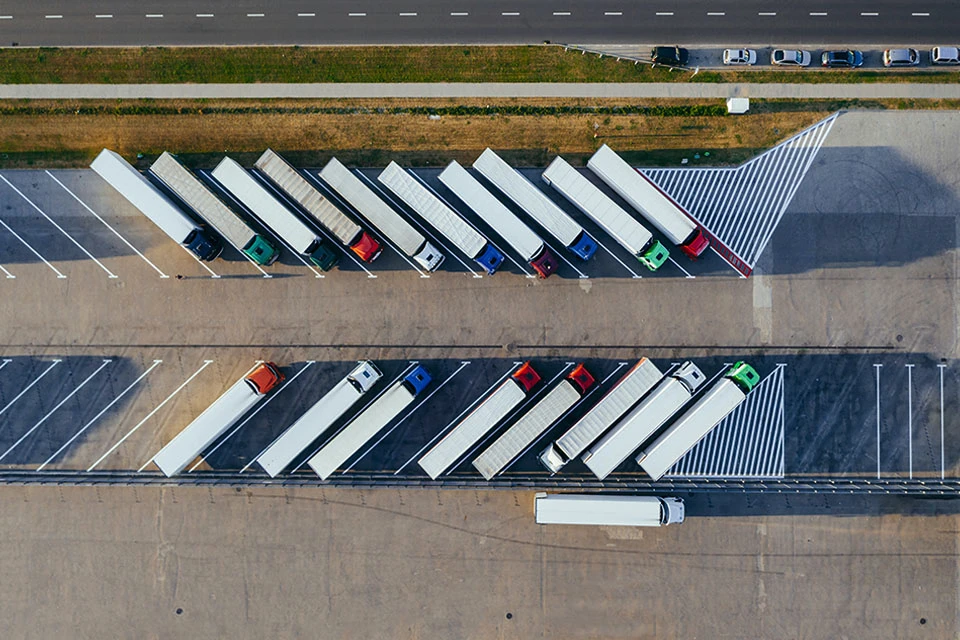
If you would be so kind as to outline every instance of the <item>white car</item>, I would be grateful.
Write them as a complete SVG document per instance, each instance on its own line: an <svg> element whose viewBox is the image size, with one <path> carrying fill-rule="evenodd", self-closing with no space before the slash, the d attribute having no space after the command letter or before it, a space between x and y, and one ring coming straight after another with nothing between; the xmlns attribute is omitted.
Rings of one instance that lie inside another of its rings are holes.
<svg viewBox="0 0 960 640"><path fill-rule="evenodd" d="M931 51L931 62L936 65L956 65L960 64L960 50L956 47L945 47L939 46L933 48Z"/></svg>
<svg viewBox="0 0 960 640"><path fill-rule="evenodd" d="M810 51L775 49L771 55L771 64L781 66L785 66L806 67L810 65L812 57Z"/></svg>
<svg viewBox="0 0 960 640"><path fill-rule="evenodd" d="M757 51L750 49L725 49L722 55L723 65L754 65L757 60Z"/></svg>

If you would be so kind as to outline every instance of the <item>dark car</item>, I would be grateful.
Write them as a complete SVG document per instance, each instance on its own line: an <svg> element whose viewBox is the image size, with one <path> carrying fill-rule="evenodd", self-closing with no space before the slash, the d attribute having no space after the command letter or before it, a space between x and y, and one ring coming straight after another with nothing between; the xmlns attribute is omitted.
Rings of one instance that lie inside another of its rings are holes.
<svg viewBox="0 0 960 640"><path fill-rule="evenodd" d="M652 61L656 64L661 64L671 66L686 66L689 60L689 50L676 46L669 47L665 46L661 47L655 47L652 51L651 55Z"/></svg>
<svg viewBox="0 0 960 640"><path fill-rule="evenodd" d="M860 51L852 50L844 50L840 51L824 51L821 57L821 63L823 67L836 68L856 68L862 66L863 62L863 56Z"/></svg>

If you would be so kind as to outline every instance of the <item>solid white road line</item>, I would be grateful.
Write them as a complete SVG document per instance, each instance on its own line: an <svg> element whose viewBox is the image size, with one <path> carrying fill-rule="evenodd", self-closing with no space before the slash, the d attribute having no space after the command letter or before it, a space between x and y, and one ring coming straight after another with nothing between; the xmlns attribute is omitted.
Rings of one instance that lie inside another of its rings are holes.
<svg viewBox="0 0 960 640"><path fill-rule="evenodd" d="M104 359L99 367L85 379L42 418L0 455L0 460L2 460L28 437L64 404L77 393L106 366L113 361Z"/></svg>
<svg viewBox="0 0 960 640"><path fill-rule="evenodd" d="M202 366L162 402L155 408L106 452L92 465L87 470L88 472L92 471L98 465L146 422L151 417L158 411L177 394L204 369L211 364L214 360L205 360ZM142 471L152 460L152 456L138 471Z"/></svg>
<svg viewBox="0 0 960 640"><path fill-rule="evenodd" d="M154 360L152 365L117 396L89 421L35 470L40 471L52 461L94 423L129 391L151 372L155 368L162 363L162 360Z"/></svg>
<svg viewBox="0 0 960 640"><path fill-rule="evenodd" d="M108 278L115 278L119 277L114 274L104 265L71 236L58 224L16 187L5 177L0 174L0 179L13 189L17 193L38 212L59 230L85 254L99 266L108 274Z"/></svg>
<svg viewBox="0 0 960 640"><path fill-rule="evenodd" d="M132 250L159 273L161 278L168 278L170 277L166 274L147 258L118 232L85 203L71 190L65 185L48 170L44 172L59 185L82 206L93 215L111 231Z"/></svg>
<svg viewBox="0 0 960 640"><path fill-rule="evenodd" d="M18 394L6 405L0 410L0 416L4 413L21 397L42 379L51 370L63 360L60 359L54 359L48 367L43 372Z"/></svg>

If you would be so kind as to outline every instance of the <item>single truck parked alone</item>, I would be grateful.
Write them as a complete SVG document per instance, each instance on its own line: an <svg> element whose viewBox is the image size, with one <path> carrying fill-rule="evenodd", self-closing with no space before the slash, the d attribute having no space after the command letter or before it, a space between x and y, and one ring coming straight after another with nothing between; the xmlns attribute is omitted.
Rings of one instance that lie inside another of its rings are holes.
<svg viewBox="0 0 960 640"><path fill-rule="evenodd" d="M218 438L244 416L285 378L274 363L265 362L256 367L253 371L233 385L154 456L153 461L168 478L179 473Z"/></svg>
<svg viewBox="0 0 960 640"><path fill-rule="evenodd" d="M579 172L558 155L542 174L543 180L590 218L651 271L656 271L669 258L669 252L648 230Z"/></svg>
<svg viewBox="0 0 960 640"><path fill-rule="evenodd" d="M690 361L684 363L673 373L665 377L645 396L641 402L591 448L583 458L584 463L600 480L604 479L622 463L663 425L673 415L682 408L705 381L704 373Z"/></svg>
<svg viewBox="0 0 960 640"><path fill-rule="evenodd" d="M343 245L347 247L364 262L370 263L380 255L382 248L381 243L330 202L293 167L271 149L267 149L255 163L255 167L321 226L328 231Z"/></svg>
<svg viewBox="0 0 960 640"><path fill-rule="evenodd" d="M541 463L552 473L557 473L571 460L579 456L637 403L655 385L662 375L659 369L647 358L642 358L591 409L555 442L548 446L539 456Z"/></svg>
<svg viewBox="0 0 960 640"><path fill-rule="evenodd" d="M473 168L512 200L542 227L559 241L573 253L583 260L589 260L597 250L598 246L595 240L565 212L530 182L488 147L473 164Z"/></svg>
<svg viewBox="0 0 960 640"><path fill-rule="evenodd" d="M749 365L744 362L737 362L729 371L657 438L636 458L637 462L652 479L658 480L684 455L714 428L742 402L759 381L758 373Z"/></svg>
<svg viewBox="0 0 960 640"><path fill-rule="evenodd" d="M482 235L456 212L449 207L395 162L391 162L378 177L379 181L389 189L412 210L422 217L460 250L486 270L489 275L494 274L504 260L504 256Z"/></svg>
<svg viewBox="0 0 960 640"><path fill-rule="evenodd" d="M104 148L91 165L92 169L175 242L185 247L200 260L210 261L216 258L222 252L222 246L219 241L172 203L160 190L115 152Z"/></svg>
<svg viewBox="0 0 960 640"><path fill-rule="evenodd" d="M428 271L435 271L444 260L444 256L426 238L380 198L354 174L335 158L332 158L320 173L320 177L386 237L394 242L404 254L410 257Z"/></svg>
<svg viewBox="0 0 960 640"><path fill-rule="evenodd" d="M257 461L270 477L275 477L280 473L307 447L328 429L383 376L371 361L363 361L345 378L339 382L287 429L258 457Z"/></svg>
<svg viewBox="0 0 960 640"><path fill-rule="evenodd" d="M439 180L455 195L479 216L498 234L520 254L536 272L540 278L547 278L558 269L558 262L540 237L538 236L487 190L456 161L452 161L439 176Z"/></svg>
<svg viewBox="0 0 960 640"><path fill-rule="evenodd" d="M202 182L193 173L183 166L169 152L163 152L150 169L178 198L219 233L221 237L258 265L270 265L278 259L279 253L276 247L257 233L236 213L228 207Z"/></svg>
<svg viewBox="0 0 960 640"><path fill-rule="evenodd" d="M690 258L695 260L707 249L709 243L702 230L682 207L645 176L627 163L611 149L604 144L588 161L588 168L628 203L637 210Z"/></svg>
<svg viewBox="0 0 960 640"><path fill-rule="evenodd" d="M579 364L566 378L562 380L529 410L522 416L490 446L473 461L473 465L488 481L502 471L542 434L548 429L579 401L595 381L583 364Z"/></svg>
<svg viewBox="0 0 960 640"><path fill-rule="evenodd" d="M685 509L682 499L670 497L664 498L651 496L548 494L540 492L535 495L535 516L537 524L555 524L609 526L651 526L656 527L682 523L685 516Z"/></svg>
<svg viewBox="0 0 960 640"><path fill-rule="evenodd" d="M225 157L212 172L213 177L264 224L271 229L293 249L324 271L331 269L338 261L339 255L291 211L273 196L263 185L238 163L229 157Z"/></svg>
<svg viewBox="0 0 960 640"><path fill-rule="evenodd" d="M516 372L484 400L465 418L425 454L418 462L431 479L435 479L447 470L475 444L505 418L507 414L522 402L541 380L539 375L527 361Z"/></svg>
<svg viewBox="0 0 960 640"><path fill-rule="evenodd" d="M423 366L417 366L414 370L392 386L366 408L359 415L309 459L308 464L324 481L331 475L366 443L385 427L416 399L419 394L429 385L431 378Z"/></svg>

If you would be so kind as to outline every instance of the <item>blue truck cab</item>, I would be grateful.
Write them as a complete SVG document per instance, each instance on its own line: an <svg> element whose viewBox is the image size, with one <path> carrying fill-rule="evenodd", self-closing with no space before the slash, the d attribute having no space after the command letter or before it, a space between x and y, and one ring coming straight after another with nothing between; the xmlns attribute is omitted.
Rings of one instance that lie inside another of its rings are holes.
<svg viewBox="0 0 960 640"><path fill-rule="evenodd" d="M415 397L428 386L432 379L423 366L417 366L413 371L404 378L404 383Z"/></svg>
<svg viewBox="0 0 960 640"><path fill-rule="evenodd" d="M488 242L484 247L480 254L473 259L487 271L488 275L493 275L505 259L504 255L490 244Z"/></svg>
<svg viewBox="0 0 960 640"><path fill-rule="evenodd" d="M568 248L577 256L584 260L589 260L597 250L598 246L596 241L584 230Z"/></svg>

